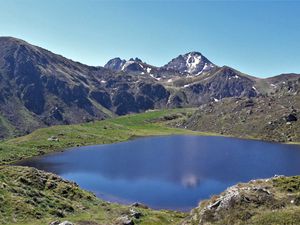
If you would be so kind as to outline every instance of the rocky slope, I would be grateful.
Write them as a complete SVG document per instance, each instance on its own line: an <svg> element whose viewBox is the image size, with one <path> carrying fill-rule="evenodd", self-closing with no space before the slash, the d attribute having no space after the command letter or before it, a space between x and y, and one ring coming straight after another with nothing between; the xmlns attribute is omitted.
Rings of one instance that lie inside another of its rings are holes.
<svg viewBox="0 0 300 225"><path fill-rule="evenodd" d="M201 74L207 72L211 71L217 65L215 65L211 62L204 56L201 53L197 52L191 52L183 55L179 55L179 56L173 59L162 68L169 70L179 71L181 73L185 73L187 74L196 76Z"/></svg>
<svg viewBox="0 0 300 225"><path fill-rule="evenodd" d="M209 132L219 133L223 135L229 135L237 137L252 138L283 142L300 142L300 78L288 82L276 84L278 87L274 93L261 95L254 98L227 98L210 103L202 105L188 120L183 122L182 126L190 129Z"/></svg>
<svg viewBox="0 0 300 225"><path fill-rule="evenodd" d="M165 106L170 94L162 85L157 83L155 79L141 76L138 77L124 73L115 73L107 69L100 67L91 67L65 58L38 47L29 44L21 40L8 37L1 37L0 43L0 137L4 137L16 134L22 134L30 132L36 128L50 125L75 123L89 121L95 119L101 119L109 117L115 114L121 115L133 112L138 112L157 107L158 108Z"/></svg>
<svg viewBox="0 0 300 225"><path fill-rule="evenodd" d="M198 52L190 52L183 55L179 55L179 56L173 59L168 63L162 67L158 67L145 63L141 59L137 58L132 58L128 60L125 60L118 57L112 59L107 62L104 66L106 68L116 72L124 71L126 72L142 74L148 74L157 78L164 78L172 76L172 77L177 76L196 76L205 73L209 72L217 67L204 56Z"/></svg>
<svg viewBox="0 0 300 225"><path fill-rule="evenodd" d="M300 176L290 177L277 176L270 179L253 180L248 183L238 184L229 188L219 195L213 196L211 199L201 202L198 207L193 210L188 218L181 224L186 225L203 225L216 224L223 225L227 224L234 225L234 224L247 225L253 224L254 225L285 224L299 224L300 218L299 214L300 210L300 203L299 199L300 189Z"/></svg>
<svg viewBox="0 0 300 225"><path fill-rule="evenodd" d="M249 76L227 66L218 67L198 52L191 52L177 57L161 68L150 65L137 58L128 60L117 58L110 60L104 67L92 67L65 58L49 51L12 37L0 37L0 139L29 133L37 128L60 124L72 124L132 113L142 112L150 109L184 107L196 107L211 102L216 102L224 98L235 97L254 97L278 91L282 86L300 77L296 74L287 74L267 79L261 79Z"/></svg>

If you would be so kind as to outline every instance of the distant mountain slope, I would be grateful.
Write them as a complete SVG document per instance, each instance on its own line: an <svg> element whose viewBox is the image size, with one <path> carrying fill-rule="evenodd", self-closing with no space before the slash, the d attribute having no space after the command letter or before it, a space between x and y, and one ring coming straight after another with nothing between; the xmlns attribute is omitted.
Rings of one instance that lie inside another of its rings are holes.
<svg viewBox="0 0 300 225"><path fill-rule="evenodd" d="M183 107L191 106L196 107L211 102L216 102L224 98L235 97L254 97L271 93L276 93L284 85L294 81L298 75L294 74L286 74L266 79L261 79L247 75L227 66L219 67L210 62L207 58L197 52L191 52L177 57L162 67L158 67L150 65L137 58L128 60L117 58L110 60L104 67L92 67L68 59L44 49L30 44L22 40L10 37L0 37L0 138L24 134L32 131L37 128L59 124L66 124L77 123L119 115L142 112L149 109Z"/></svg>
<svg viewBox="0 0 300 225"><path fill-rule="evenodd" d="M202 73L211 71L216 66L200 53L198 52L191 52L183 55L181 55L173 59L167 64L162 68L166 68L165 69L178 71L181 73L187 73L191 75L199 75Z"/></svg>
<svg viewBox="0 0 300 225"><path fill-rule="evenodd" d="M170 75L175 76L175 75L180 76L196 76L205 73L209 72L217 67L204 56L198 52L191 52L183 55L179 55L179 56L173 59L168 63L162 67L158 67L148 64L144 62L138 58L126 60L117 57L110 60L104 65L104 67L113 71L118 72L122 71L134 73L147 74L157 78L163 78L170 77Z"/></svg>
<svg viewBox="0 0 300 225"><path fill-rule="evenodd" d="M146 75L156 79L157 80L166 79L172 77L178 76L182 76L181 72L176 70L168 69L161 67L157 67L146 63L141 60L142 59L136 58L134 59L132 58L128 60L121 59L118 57L110 60L104 65L104 67L111 70L115 72L121 72L121 71L132 74L139 75Z"/></svg>
<svg viewBox="0 0 300 225"><path fill-rule="evenodd" d="M255 82L254 78L245 75L229 67L224 66L220 68L216 68L208 74L204 74L200 76L189 78L181 78L174 81L174 85L177 86L177 91L173 95L174 101L173 105L181 105L198 106L205 103L218 101L223 98L232 97L254 97L258 95L258 92L255 88Z"/></svg>
<svg viewBox="0 0 300 225"><path fill-rule="evenodd" d="M9 37L0 37L0 104L0 137L4 137L19 133L21 134L30 132L39 127L57 124L65 124L83 122L95 119L102 119L111 116L113 113L120 114L143 111L149 108L162 107L167 101L169 94L162 85L158 84L151 80L125 74L118 74L101 67L92 67L70 60L41 48L31 45L24 41Z"/></svg>
<svg viewBox="0 0 300 225"><path fill-rule="evenodd" d="M231 98L223 99L217 102L202 105L194 115L182 124L182 126L195 130L219 133L225 135L229 135L237 137L265 139L266 140L281 142L300 142L300 75L298 75L298 79L281 84L274 93L259 96L251 99L247 98Z"/></svg>

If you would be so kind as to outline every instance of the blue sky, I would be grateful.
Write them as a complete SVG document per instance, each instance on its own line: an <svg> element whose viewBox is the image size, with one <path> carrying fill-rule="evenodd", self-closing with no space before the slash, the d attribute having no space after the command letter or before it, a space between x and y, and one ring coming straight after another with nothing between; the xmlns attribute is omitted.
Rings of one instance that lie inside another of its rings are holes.
<svg viewBox="0 0 300 225"><path fill-rule="evenodd" d="M38 0L0 0L0 35L17 37L77 61L91 65L103 65L111 58L118 56L122 58L138 57L150 64L161 66L180 54L192 51L199 51L217 65L227 65L249 74L262 77L266 77L287 72L293 72L300 73L300 1L165 1L139 1L61 0L42 1Z"/></svg>

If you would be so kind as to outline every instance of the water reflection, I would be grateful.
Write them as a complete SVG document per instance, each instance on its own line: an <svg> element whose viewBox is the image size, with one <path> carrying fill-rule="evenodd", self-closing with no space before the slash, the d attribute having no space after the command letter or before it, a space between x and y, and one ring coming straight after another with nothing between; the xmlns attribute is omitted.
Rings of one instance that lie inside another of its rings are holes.
<svg viewBox="0 0 300 225"><path fill-rule="evenodd" d="M31 166L58 174L77 183L82 187L95 192L98 196L108 200L124 203L128 203L137 201L145 203L155 208L165 208L187 210L196 206L199 200L220 192L230 185L256 178L270 177L275 174L294 175L300 173L300 146L287 145L220 137L178 136L169 136L167 137L155 137L138 139L133 141L115 144L83 147L61 153L53 154L21 162L19 164Z"/></svg>

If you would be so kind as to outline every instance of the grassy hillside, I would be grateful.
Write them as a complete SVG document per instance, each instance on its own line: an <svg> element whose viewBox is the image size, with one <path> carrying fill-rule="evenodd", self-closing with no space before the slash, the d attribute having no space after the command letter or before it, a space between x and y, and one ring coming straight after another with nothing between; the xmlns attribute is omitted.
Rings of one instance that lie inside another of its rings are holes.
<svg viewBox="0 0 300 225"><path fill-rule="evenodd" d="M176 123L176 121L181 121L192 115L195 109L175 109L171 110L153 111L140 114L134 114L106 120L75 125L61 126L54 126L52 127L39 129L29 135L0 142L0 164L7 164L22 159L47 153L61 150L67 148L86 145L99 144L106 144L124 141L137 137L156 135L185 134L202 134L204 133L190 131L185 129L180 129L167 127L168 121L172 120L172 123Z"/></svg>
<svg viewBox="0 0 300 225"><path fill-rule="evenodd" d="M275 177L271 179L254 180L248 183L242 183L231 187L221 194L214 196L210 199L200 203L198 208L194 209L189 217L185 219L184 225L207 225L211 224L220 225L230 224L249 225L293 225L300 224L300 176L295 176L293 177Z"/></svg>
<svg viewBox="0 0 300 225"><path fill-rule="evenodd" d="M66 181L53 174L47 173L31 168L5 165L25 158L62 150L66 148L85 145L114 143L142 136L180 134L208 135L211 133L204 133L196 132L185 129L171 128L180 126L192 120L200 112L194 113L195 109L172 109L174 110L153 111L140 114L129 115L112 119L76 125L56 126L37 130L26 136L0 142L0 197L0 224L33 225L47 224L56 220L63 221L68 220L73 222L77 225L98 225L121 224L120 218L128 218L136 224L158 225L163 224L257 224L300 224L300 181L299 177L282 177L265 180L259 180L244 184L239 184L230 188L222 194L200 203L199 207L192 211L191 215L170 211L156 211L141 207L125 206L105 202L97 198L93 194L79 188L75 183ZM214 127L212 122L206 117L207 126ZM133 211L141 213L141 217L135 218ZM223 101L219 103L224 107L229 104ZM244 105L244 99L239 104ZM218 131L213 129L207 129L211 131ZM219 123L216 119L213 123ZM214 116L215 111L211 110Z"/></svg>
<svg viewBox="0 0 300 225"><path fill-rule="evenodd" d="M76 125L62 126L56 126L37 130L31 134L21 137L4 141L0 143L0 161L2 165L0 168L0 224L46 224L57 219L62 221L69 220L78 224L117 224L118 218L126 215L137 224L178 224L187 214L167 211L155 211L148 209L138 208L133 210L140 212L143 216L138 219L132 217L130 211L131 207L108 203L100 200L90 193L82 190L75 184L64 180L55 175L26 167L4 166L3 164L11 163L21 159L61 150L70 147L95 144L113 143L127 140L141 136L180 134L199 134L199 133L182 129L170 128L166 126L169 120L178 121L185 119L193 113L194 109L174 109L176 110L154 111L141 114L130 115L107 120L100 121Z"/></svg>
<svg viewBox="0 0 300 225"><path fill-rule="evenodd" d="M131 207L105 202L95 197L92 193L82 190L74 183L66 181L55 175L50 173L46 173L32 168L23 167L1 166L0 169L0 224L31 225L47 225L51 222L56 221L71 221L78 225L99 225L118 224L118 220L122 217L126 216L137 224L178 224L187 214L168 211L156 211L139 207ZM137 212L141 214L140 218L133 217L133 211Z"/></svg>
<svg viewBox="0 0 300 225"><path fill-rule="evenodd" d="M194 130L210 132L244 138L252 138L278 142L296 142L300 143L300 94L295 95L289 94L291 95L268 96L270 97L263 96L251 99L245 98L229 98L220 100L220 101L201 106L182 126Z"/></svg>

